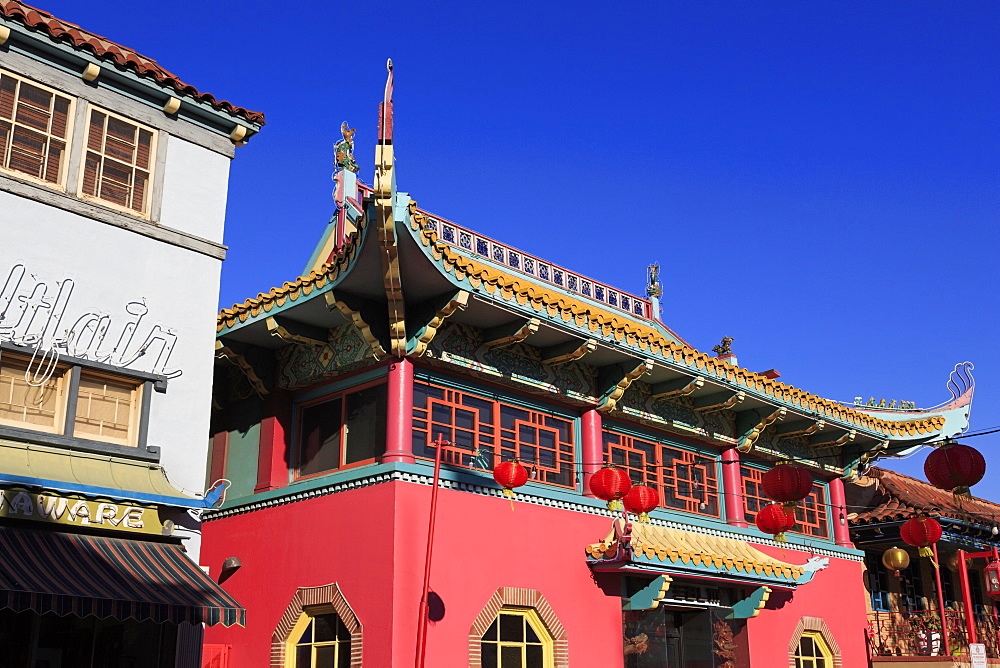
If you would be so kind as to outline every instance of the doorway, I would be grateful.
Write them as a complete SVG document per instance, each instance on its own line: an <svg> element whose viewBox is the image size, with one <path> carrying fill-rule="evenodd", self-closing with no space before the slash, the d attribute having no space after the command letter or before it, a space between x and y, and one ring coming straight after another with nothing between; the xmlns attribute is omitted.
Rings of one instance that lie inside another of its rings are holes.
<svg viewBox="0 0 1000 668"><path fill-rule="evenodd" d="M713 644L713 625L718 618L715 608L697 607L664 606L653 610L625 612L623 622L624 636L625 668L713 668L724 665L724 660L718 663ZM719 612L729 612L723 608Z"/></svg>

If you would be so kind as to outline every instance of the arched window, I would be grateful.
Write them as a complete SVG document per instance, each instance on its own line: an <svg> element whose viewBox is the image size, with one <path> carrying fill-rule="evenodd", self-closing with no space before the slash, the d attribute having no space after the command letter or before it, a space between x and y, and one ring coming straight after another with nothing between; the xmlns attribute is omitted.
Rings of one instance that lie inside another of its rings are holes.
<svg viewBox="0 0 1000 668"><path fill-rule="evenodd" d="M822 618L808 617L802 617L794 630L788 646L789 668L842 668L843 662L840 648L830 629Z"/></svg>
<svg viewBox="0 0 1000 668"><path fill-rule="evenodd" d="M549 668L553 665L552 654L552 640L534 610L522 608L503 608L482 636L481 651L481 668Z"/></svg>
<svg viewBox="0 0 1000 668"><path fill-rule="evenodd" d="M830 650L820 633L815 631L807 631L802 634L795 654L796 668L833 668L833 658Z"/></svg>
<svg viewBox="0 0 1000 668"><path fill-rule="evenodd" d="M271 656L271 665L286 668L356 668L362 666L362 626L336 583L323 586L299 588L286 609L272 637Z"/></svg>
<svg viewBox="0 0 1000 668"><path fill-rule="evenodd" d="M286 657L293 656L292 668L346 668L351 665L351 635L338 615L334 612L321 611L303 613L293 629L288 642Z"/></svg>
<svg viewBox="0 0 1000 668"><path fill-rule="evenodd" d="M501 586L488 601L475 620L469 634L469 668L568 668L569 664L566 632L555 613L542 594L537 590Z"/></svg>

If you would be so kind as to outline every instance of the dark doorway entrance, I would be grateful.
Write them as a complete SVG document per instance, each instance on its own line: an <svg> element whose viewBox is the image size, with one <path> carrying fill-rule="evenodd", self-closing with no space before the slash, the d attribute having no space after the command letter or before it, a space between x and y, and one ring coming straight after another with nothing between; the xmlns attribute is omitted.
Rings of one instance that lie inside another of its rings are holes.
<svg viewBox="0 0 1000 668"><path fill-rule="evenodd" d="M664 606L653 610L624 613L625 657L625 668L717 668L713 642L713 625L718 616L715 611L724 614L729 610L701 607Z"/></svg>

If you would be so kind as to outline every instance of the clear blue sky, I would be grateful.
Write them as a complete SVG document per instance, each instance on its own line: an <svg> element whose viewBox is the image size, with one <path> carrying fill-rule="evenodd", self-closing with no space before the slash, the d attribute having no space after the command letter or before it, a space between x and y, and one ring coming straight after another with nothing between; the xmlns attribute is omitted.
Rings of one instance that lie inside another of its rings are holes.
<svg viewBox="0 0 1000 668"><path fill-rule="evenodd" d="M997 351L998 225L1000 201L1000 5L994 0L954 2L809 2L511 3L151 2L48 0L43 8L141 51L198 88L268 115L268 126L237 154L232 173L221 301L224 307L297 276L331 212L331 147L343 119L354 126L362 177L370 182L377 107L384 82L386 56L396 63L396 148L399 186L432 211L557 263L640 294L648 262L662 263L664 321L699 349L708 350L724 335L732 336L741 364L753 370L777 368L786 382L833 399L883 397L932 406L949 397L944 385L954 363L973 360L979 385L973 412L974 430L1000 426L1000 355ZM1000 501L999 434L968 440L986 453L991 469L976 493ZM886 466L921 477L922 455Z"/></svg>

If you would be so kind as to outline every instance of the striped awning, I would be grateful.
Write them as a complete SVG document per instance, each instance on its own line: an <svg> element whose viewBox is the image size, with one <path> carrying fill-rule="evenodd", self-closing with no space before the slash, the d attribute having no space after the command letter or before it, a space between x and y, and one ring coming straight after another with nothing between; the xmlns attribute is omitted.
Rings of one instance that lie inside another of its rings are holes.
<svg viewBox="0 0 1000 668"><path fill-rule="evenodd" d="M0 526L0 608L86 617L146 620L175 623L245 625L245 610L227 593L186 557L178 545L158 542L120 539L69 533L17 529Z"/></svg>

